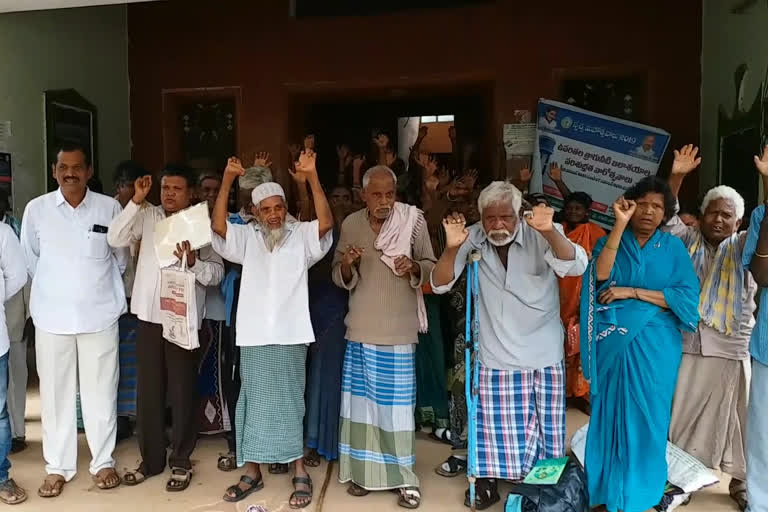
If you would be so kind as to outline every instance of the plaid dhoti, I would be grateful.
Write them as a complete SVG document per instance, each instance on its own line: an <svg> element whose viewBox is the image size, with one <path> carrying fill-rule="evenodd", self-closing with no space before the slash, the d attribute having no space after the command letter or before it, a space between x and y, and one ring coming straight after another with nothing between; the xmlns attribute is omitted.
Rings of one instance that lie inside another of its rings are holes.
<svg viewBox="0 0 768 512"><path fill-rule="evenodd" d="M564 457L565 451L565 437L566 433L565 414L564 363L536 370L516 370L510 371L490 369L481 364L479 375L479 397L477 413L477 445L478 477L517 480L524 478L539 459Z"/></svg>
<svg viewBox="0 0 768 512"><path fill-rule="evenodd" d="M380 346L351 342L347 344L343 370L340 420L339 459L340 464L339 479L341 483L352 482L370 491L378 491L420 485L414 470L415 458L415 420L414 416L416 397L415 358L415 345Z"/></svg>

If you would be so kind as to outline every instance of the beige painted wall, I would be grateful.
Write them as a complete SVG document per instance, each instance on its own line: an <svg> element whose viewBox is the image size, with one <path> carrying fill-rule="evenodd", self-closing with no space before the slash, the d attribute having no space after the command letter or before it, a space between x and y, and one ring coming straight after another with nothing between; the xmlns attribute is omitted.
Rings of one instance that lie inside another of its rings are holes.
<svg viewBox="0 0 768 512"><path fill-rule="evenodd" d="M759 91L768 66L768 3L764 0L758 0L746 13L737 15L730 12L731 6L741 2L720 0L703 0L702 78L701 143L703 154L700 181L700 191L704 192L716 184L718 163L717 159L719 142L717 138L718 110L722 105L730 113L736 101L736 91L734 83L734 70L744 62L749 69L745 84L744 105L748 110ZM751 163L745 161L745 168L737 172L754 172Z"/></svg>
<svg viewBox="0 0 768 512"><path fill-rule="evenodd" d="M0 116L0 120L11 120L12 136L1 150L12 152L15 212L19 216L29 200L45 192L45 175L50 171L44 160L44 119L43 90L74 88L98 109L98 162L94 163L107 193L111 190L111 174L116 162L130 157L129 84L128 80L126 6L111 6L0 14Z"/></svg>

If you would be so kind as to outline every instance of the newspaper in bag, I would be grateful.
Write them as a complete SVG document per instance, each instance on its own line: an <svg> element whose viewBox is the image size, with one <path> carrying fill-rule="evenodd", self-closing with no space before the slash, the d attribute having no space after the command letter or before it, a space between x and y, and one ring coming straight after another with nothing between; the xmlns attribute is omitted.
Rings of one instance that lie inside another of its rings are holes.
<svg viewBox="0 0 768 512"><path fill-rule="evenodd" d="M160 304L162 323L162 335L166 340L186 350L193 350L199 348L197 309L197 301L195 283L195 274L187 269L185 252L180 267L173 266L161 269L161 281Z"/></svg>

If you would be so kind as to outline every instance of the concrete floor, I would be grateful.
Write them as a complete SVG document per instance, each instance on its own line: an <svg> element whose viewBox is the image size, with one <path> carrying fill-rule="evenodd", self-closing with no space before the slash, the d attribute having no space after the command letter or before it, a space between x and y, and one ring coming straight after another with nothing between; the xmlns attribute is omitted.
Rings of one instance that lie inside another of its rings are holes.
<svg viewBox="0 0 768 512"><path fill-rule="evenodd" d="M218 453L226 450L226 442L220 438L207 438L200 441L194 454L195 475L189 489L179 494L167 493L164 488L166 477L157 476L137 487L122 486L112 491L100 491L94 486L88 473L89 454L85 435L80 435L79 452L79 474L67 485L59 498L46 500L38 497L36 491L45 476L40 441L39 401L36 393L30 392L28 407L27 439L30 444L28 449L12 457L11 476L28 491L30 497L26 503L9 510L28 511L44 511L111 512L132 511L245 512L250 504L262 505L270 512L284 512L290 510L287 503L291 490L289 475L272 476L265 473L265 489L236 504L229 504L220 499L228 485L235 484L239 476L237 472L224 473L215 469ZM447 479L434 474L433 468L448 456L449 448L420 434L417 441L416 471L422 479L423 502L420 510L427 512L462 511L466 479L462 477ZM363 498L355 498L346 494L346 487L336 482L337 467L325 465L309 470L315 484L315 500L306 510L310 512L357 512L362 507L378 511L398 511L396 496L390 492L373 493ZM727 476L720 484L696 494L685 512L734 512L738 510L727 494ZM135 468L139 458L136 440L132 438L119 444L115 454L119 471ZM568 431L570 435L587 421L585 416L575 411L568 411ZM489 510L503 512L503 506L499 504Z"/></svg>

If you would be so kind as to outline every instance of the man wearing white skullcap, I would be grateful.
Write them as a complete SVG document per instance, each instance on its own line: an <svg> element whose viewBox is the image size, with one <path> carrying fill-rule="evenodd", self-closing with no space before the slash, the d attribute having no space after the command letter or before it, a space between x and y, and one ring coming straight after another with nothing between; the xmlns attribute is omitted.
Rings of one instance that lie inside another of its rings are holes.
<svg viewBox="0 0 768 512"><path fill-rule="evenodd" d="M237 465L246 469L239 483L227 489L223 499L229 502L239 501L264 487L259 464L279 464L294 463L295 476L293 480L295 491L290 498L290 508L305 508L312 500L312 483L303 465L303 432L306 347L315 340L309 313L307 272L309 268L328 252L332 243L333 216L316 172L314 151L305 150L296 164L296 172L304 175L312 191L317 219L311 222L286 222L287 210L284 190L278 183L263 183L251 192L251 213L257 221L244 226L227 222L227 201L234 179L246 173L237 158L229 159L213 215L213 249L225 259L243 266L236 321L237 343L241 350L240 357L241 388L236 410L235 424Z"/></svg>

